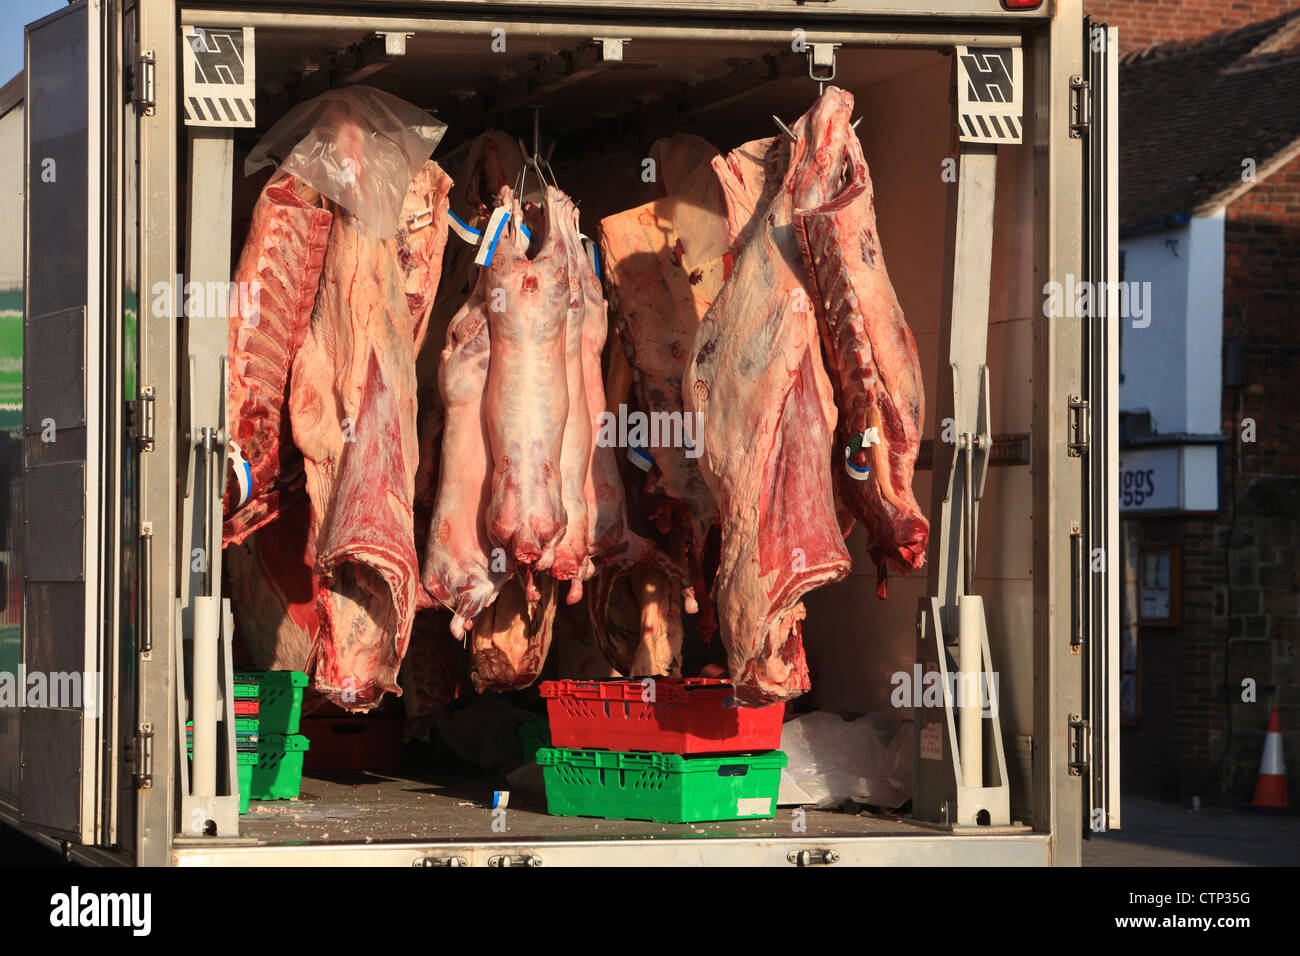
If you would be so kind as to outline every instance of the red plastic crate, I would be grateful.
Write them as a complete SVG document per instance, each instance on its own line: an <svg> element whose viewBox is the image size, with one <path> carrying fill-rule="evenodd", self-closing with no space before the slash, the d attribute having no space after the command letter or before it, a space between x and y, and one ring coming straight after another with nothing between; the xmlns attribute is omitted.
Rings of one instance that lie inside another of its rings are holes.
<svg viewBox="0 0 1300 956"><path fill-rule="evenodd" d="M255 698L250 700L242 700L238 699L234 701L234 712L236 716L256 716L259 712L259 700Z"/></svg>
<svg viewBox="0 0 1300 956"><path fill-rule="evenodd" d="M705 678L655 678L653 703L644 701L646 687L641 679L602 681L545 681L540 688L541 697L546 697L552 746L572 749L636 750L680 754L718 754L776 750L780 745L784 703L755 708L737 706L730 680Z"/></svg>

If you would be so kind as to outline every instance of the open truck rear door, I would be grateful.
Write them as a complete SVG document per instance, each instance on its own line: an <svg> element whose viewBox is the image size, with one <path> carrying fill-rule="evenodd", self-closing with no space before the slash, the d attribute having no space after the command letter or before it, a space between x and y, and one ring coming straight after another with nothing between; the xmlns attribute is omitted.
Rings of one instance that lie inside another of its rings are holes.
<svg viewBox="0 0 1300 956"><path fill-rule="evenodd" d="M110 845L116 842L117 732L119 611L130 583L118 580L117 562L104 560L118 546L121 499L132 492L122 487L121 430L122 310L114 274L121 193L114 187L120 173L118 126L105 104L122 102L116 84L105 85L105 59L116 57L118 36L102 6L81 2L26 27L25 284L23 375L23 587L21 753L18 804L21 823L70 843Z"/></svg>
<svg viewBox="0 0 1300 956"><path fill-rule="evenodd" d="M1084 836L1119 827L1119 621L1118 412L1119 330L1121 321L1118 252L1118 41L1115 29L1088 21L1085 32L1087 75L1071 83L1077 88L1072 129L1085 139L1084 265L1093 294L1094 310L1083 336L1083 394L1072 401L1072 451L1083 459L1083 522L1074 537L1075 620L1074 649L1081 657L1084 713L1073 719L1071 771L1084 779Z"/></svg>

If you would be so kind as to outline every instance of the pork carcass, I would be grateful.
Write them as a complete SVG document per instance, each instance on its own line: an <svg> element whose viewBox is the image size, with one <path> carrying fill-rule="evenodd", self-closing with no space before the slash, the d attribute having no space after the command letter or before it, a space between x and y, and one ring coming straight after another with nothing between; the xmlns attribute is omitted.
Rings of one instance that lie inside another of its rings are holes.
<svg viewBox="0 0 1300 956"><path fill-rule="evenodd" d="M315 535L321 639L314 686L332 702L354 712L372 709L387 690L401 694L395 678L409 638L419 576L413 529L412 504L417 461L416 408L412 321L395 240L385 241L348 211L337 208L311 328L293 364L290 404L294 440L303 453Z"/></svg>
<svg viewBox="0 0 1300 956"><path fill-rule="evenodd" d="M445 414L436 505L429 529L421 581L425 590L442 605L454 611L451 632L463 640L474 620L495 598L515 565L504 548L494 546L487 533L485 516L491 495L492 463L485 410L491 349L488 308L489 269L482 269L476 293L463 306L449 328L438 376L441 405Z"/></svg>
<svg viewBox="0 0 1300 956"><path fill-rule="evenodd" d="M793 228L794 209L821 203L838 184L837 156L824 149L827 123L836 105L835 97L823 97L793 126L797 140L773 139L763 155L766 189L736 248L735 268L698 329L684 384L685 407L704 416L704 447L700 466L721 514L722 544L715 595L730 672L740 703L755 705L790 699L807 691L810 685L801 636L805 592L847 576L850 561L836 516L829 457L837 417L831 385L822 364L816 319L806 288ZM729 197L739 191L732 182Z"/></svg>
<svg viewBox="0 0 1300 956"><path fill-rule="evenodd" d="M234 274L235 292L230 303L228 338L229 384L227 412L233 474L228 475L224 505L223 544L239 543L279 514L285 497L301 493L303 478L301 458L292 442L287 403L288 382L293 359L308 330L323 265L332 217L315 191L291 176L276 177L263 190L254 209L252 223Z"/></svg>
<svg viewBox="0 0 1300 956"><path fill-rule="evenodd" d="M795 211L795 226L840 413L832 465L838 495L866 531L869 553L878 570L878 594L884 598L888 568L908 572L923 565L929 526L910 488L923 425L924 397L917 348L887 274L876 223L872 184L860 142L850 123L853 105L852 95L831 87L824 96L834 105L826 132L826 148L844 155L845 188L828 201ZM817 191L818 183L802 188L796 182L796 191ZM809 166L802 175L812 177L821 174Z"/></svg>
<svg viewBox="0 0 1300 956"><path fill-rule="evenodd" d="M530 583L533 570L548 571L567 522L562 498L560 461L568 404L565 355L565 333L571 296L565 248L557 224L561 194L548 188L545 201L545 233L533 258L522 241L524 210L508 188L502 190L502 202L512 214L487 269L487 294L491 341L486 408L490 446L494 469L487 518L488 536L523 566ZM529 600L539 599L529 584Z"/></svg>
<svg viewBox="0 0 1300 956"><path fill-rule="evenodd" d="M546 575L525 577L522 571L510 578L493 604L475 620L471 641L471 677L478 692L518 690L531 685L539 676L549 651L557 605L557 581Z"/></svg>
<svg viewBox="0 0 1300 956"><path fill-rule="evenodd" d="M593 272L578 228L578 208L564 196L551 223L566 254L568 285L568 298L564 336L564 356L568 415L564 423L560 462L562 501L566 518L565 530L556 547L549 574L556 579L570 582L566 604L575 604L582 597L583 583L593 572L588 514L590 484L593 426L585 377L584 331L587 327L587 318L598 312L604 321L604 300L597 285L594 295L589 298L590 288L584 288L583 274Z"/></svg>

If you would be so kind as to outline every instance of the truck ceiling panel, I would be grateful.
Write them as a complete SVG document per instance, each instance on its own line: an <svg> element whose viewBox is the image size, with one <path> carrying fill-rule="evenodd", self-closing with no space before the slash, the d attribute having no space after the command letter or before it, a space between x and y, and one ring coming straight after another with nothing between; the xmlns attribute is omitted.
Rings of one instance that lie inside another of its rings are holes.
<svg viewBox="0 0 1300 956"><path fill-rule="evenodd" d="M661 40L637 40L624 45L622 62L606 65L569 82L560 82L541 96L543 132L591 126L727 76L746 63L784 57L788 63L780 78L746 88L739 96L693 114L694 120L714 131L746 136L770 134L773 111L790 119L804 112L817 94L817 85L807 77L803 59L790 53L789 44L677 43ZM405 56L396 57L359 81L396 94L449 121L449 145L492 124L525 134L532 124L529 113L517 105L475 119L471 129L459 117L502 99L508 83L532 75L541 62L584 45L573 38L508 37L506 53L491 53L489 37L423 35L408 39ZM314 70L331 70L339 53L366 39L367 34L332 31L263 29L257 31L259 106L259 124L263 129L291 103L307 96L296 83ZM943 56L937 50L858 49L838 51L835 85L853 91L898 78L941 62Z"/></svg>

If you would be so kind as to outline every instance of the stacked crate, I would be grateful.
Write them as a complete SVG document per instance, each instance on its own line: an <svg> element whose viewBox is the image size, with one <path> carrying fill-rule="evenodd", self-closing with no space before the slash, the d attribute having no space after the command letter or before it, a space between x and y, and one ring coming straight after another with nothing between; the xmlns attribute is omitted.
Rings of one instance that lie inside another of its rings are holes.
<svg viewBox="0 0 1300 956"><path fill-rule="evenodd" d="M260 705L256 675L241 674L237 673L234 682L234 708L236 728L236 749L240 814L248 813L253 773L258 760ZM187 752L192 758L193 742L193 724L190 720L186 725Z"/></svg>
<svg viewBox="0 0 1300 956"><path fill-rule="evenodd" d="M300 795L304 754L309 750L309 740L299 733L303 693L308 681L307 674L294 671L267 671L263 672L237 672L235 676L236 715L238 728L240 700L252 696L257 717L257 731L249 778L245 784L242 761L240 771L241 812L247 812L248 798L260 800L295 799Z"/></svg>
<svg viewBox="0 0 1300 956"><path fill-rule="evenodd" d="M784 704L755 708L737 707L731 683L726 680L699 678L650 678L608 681L549 681L541 684L541 694L547 701L551 747L538 750L536 760L542 766L549 812L556 815L648 820L667 823L769 818L775 816L781 773L788 759L779 749Z"/></svg>

